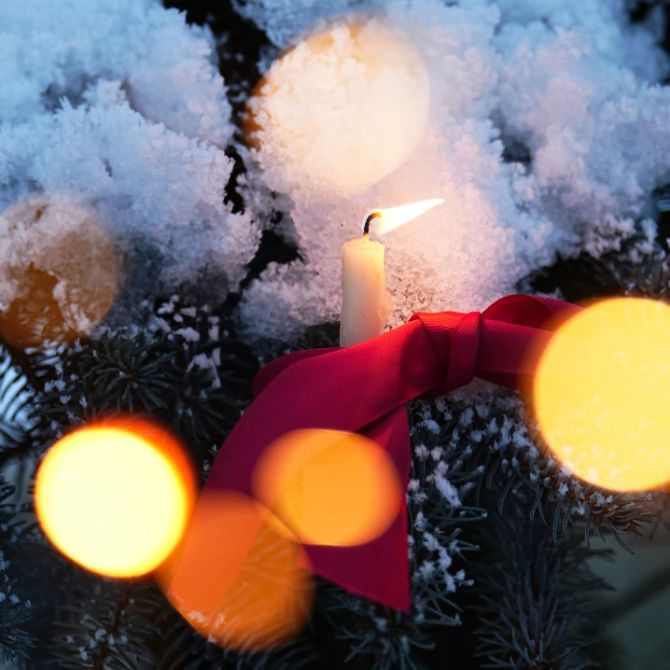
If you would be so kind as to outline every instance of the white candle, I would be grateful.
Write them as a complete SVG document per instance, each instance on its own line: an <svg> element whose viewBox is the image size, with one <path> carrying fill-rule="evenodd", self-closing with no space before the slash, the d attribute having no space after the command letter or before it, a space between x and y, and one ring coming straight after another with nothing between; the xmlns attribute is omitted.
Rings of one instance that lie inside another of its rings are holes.
<svg viewBox="0 0 670 670"><path fill-rule="evenodd" d="M363 236L350 240L343 245L342 268L342 307L340 327L340 346L346 347L368 340L382 333L390 312L391 300L387 292L384 265L385 246L380 242L370 240L369 235L370 225L374 220L376 233L381 235L413 219L443 202L441 199L433 199L393 208L373 211L366 219Z"/></svg>
<svg viewBox="0 0 670 670"><path fill-rule="evenodd" d="M384 263L385 247L381 242L370 240L367 231L363 236L350 240L343 245L342 268L342 307L340 327L340 347L350 346L377 336L382 332L390 311L390 299L386 290Z"/></svg>

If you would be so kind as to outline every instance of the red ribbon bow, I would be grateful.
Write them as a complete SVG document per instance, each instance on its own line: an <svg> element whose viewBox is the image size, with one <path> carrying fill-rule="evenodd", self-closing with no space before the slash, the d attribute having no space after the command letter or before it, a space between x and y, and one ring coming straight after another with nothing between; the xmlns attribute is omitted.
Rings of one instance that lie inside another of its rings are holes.
<svg viewBox="0 0 670 670"><path fill-rule="evenodd" d="M254 400L222 446L207 483L206 490L232 489L252 496L252 478L257 463L266 448L278 438L293 430L316 428L358 432L382 445L396 466L403 485L407 486L410 470L409 424L405 405L419 396L443 394L479 378L515 388L532 373L529 351L546 343L552 332L544 328L551 316L569 316L580 308L558 300L518 295L501 298L482 313L416 313L407 324L366 342L348 348L316 349L297 352L281 357L261 370L254 381ZM353 592L399 610L409 610L410 600L406 512L404 506L394 522L383 535L363 545L344 547L306 545L312 571Z"/></svg>

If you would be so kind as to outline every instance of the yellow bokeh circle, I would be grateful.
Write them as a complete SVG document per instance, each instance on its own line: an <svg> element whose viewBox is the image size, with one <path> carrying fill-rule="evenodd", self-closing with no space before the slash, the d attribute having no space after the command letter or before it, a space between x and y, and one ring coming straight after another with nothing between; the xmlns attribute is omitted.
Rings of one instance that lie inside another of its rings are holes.
<svg viewBox="0 0 670 670"><path fill-rule="evenodd" d="M182 537L192 508L194 485L190 468L178 444L169 434L153 425L135 420L84 427L63 437L48 451L36 474L35 502L38 519L45 534L62 553L86 569L111 577L136 577L152 571L169 555Z"/></svg>
<svg viewBox="0 0 670 670"><path fill-rule="evenodd" d="M254 493L276 516L295 537L303 543L336 546L351 546L372 541L384 533L396 518L403 500L403 492L395 465L383 448L363 435L343 431L320 429L304 429L287 433L270 445L257 466L254 478Z"/></svg>
<svg viewBox="0 0 670 670"><path fill-rule="evenodd" d="M593 304L563 323L540 356L533 382L533 403L535 416L544 439L555 455L577 476L603 488L622 491L636 491L655 488L670 482L670 414L668 402L670 387L670 306L654 300L639 298L612 298Z"/></svg>

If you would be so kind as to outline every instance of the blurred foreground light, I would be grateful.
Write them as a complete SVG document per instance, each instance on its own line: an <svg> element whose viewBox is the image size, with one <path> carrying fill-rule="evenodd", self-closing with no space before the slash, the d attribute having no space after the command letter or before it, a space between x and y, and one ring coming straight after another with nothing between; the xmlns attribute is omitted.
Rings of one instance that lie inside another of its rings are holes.
<svg viewBox="0 0 670 670"><path fill-rule="evenodd" d="M88 570L110 577L135 577L151 572L173 551L184 533L193 504L194 482L190 466L179 444L167 432L144 420L127 419L81 428L63 437L50 448L38 469L35 486L35 504L40 525L51 542L65 555Z"/></svg>
<svg viewBox="0 0 670 670"><path fill-rule="evenodd" d="M668 410L668 396L670 389L670 307L654 300L638 298L614 298L595 303L565 322L552 338L540 357L533 383L534 412L544 439L557 458L579 477L603 488L622 491L636 491L658 487L670 481L670 414Z"/></svg>
<svg viewBox="0 0 670 670"><path fill-rule="evenodd" d="M181 545L157 572L157 579L168 600L199 633L221 646L244 652L266 650L285 643L301 631L309 617L312 598L312 577L306 570L307 561L302 548L286 530L278 531L280 524L263 505L239 493L205 491L200 497Z"/></svg>
<svg viewBox="0 0 670 670"><path fill-rule="evenodd" d="M103 318L115 301L119 280L119 266L117 249L99 217L87 203L62 195L36 195L17 202L0 214L0 299L0 337L17 347L38 346L48 341L67 341L90 332Z"/></svg>
<svg viewBox="0 0 670 670"><path fill-rule="evenodd" d="M303 543L340 546L350 546L369 542L384 533L396 517L403 499L403 493L395 466L385 451L376 443L358 434L334 430L310 429L294 431L283 436L270 446L257 467L254 479L254 492Z"/></svg>
<svg viewBox="0 0 670 670"><path fill-rule="evenodd" d="M404 162L422 139L428 122L430 95L429 82L425 64L412 43L380 19L357 16L338 20L321 32L309 36L280 58L259 83L249 103L249 118L247 130L251 143L260 148L266 160L281 172L287 184L306 179L316 187L347 193L361 190L377 182Z"/></svg>

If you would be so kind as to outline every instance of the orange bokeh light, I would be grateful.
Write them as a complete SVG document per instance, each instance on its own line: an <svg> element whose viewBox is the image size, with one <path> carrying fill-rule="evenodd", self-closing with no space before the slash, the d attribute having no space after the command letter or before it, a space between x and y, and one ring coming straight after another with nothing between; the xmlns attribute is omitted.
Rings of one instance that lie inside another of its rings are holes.
<svg viewBox="0 0 670 670"><path fill-rule="evenodd" d="M191 467L180 445L168 432L145 420L133 419L118 419L78 429L61 438L50 448L37 471L35 487L35 503L38 520L47 537L62 553L86 569L110 577L135 577L151 572L174 550L184 532L192 509L195 485Z"/></svg>
<svg viewBox="0 0 670 670"><path fill-rule="evenodd" d="M312 577L303 567L308 563L301 545L291 538L288 531L278 532L279 523L263 505L239 493L227 492L205 492L200 498L180 547L157 572L157 579L169 601L198 632L217 644L239 651L256 651L272 648L286 642L301 631L309 615L312 597Z"/></svg>
<svg viewBox="0 0 670 670"><path fill-rule="evenodd" d="M670 306L657 301L639 298L613 298L593 304L563 323L540 356L533 382L533 408L543 437L554 454L577 476L606 489L632 491L656 488L670 482L670 422L668 418L668 391L670 384Z"/></svg>
<svg viewBox="0 0 670 670"><path fill-rule="evenodd" d="M0 295L0 337L18 347L42 346L51 341L70 341L92 331L104 318L113 305L118 292L121 268L118 249L102 218L88 202L65 195L39 194L17 201L0 214L0 237L6 242L4 251L0 249L0 283L12 287L8 295Z"/></svg>
<svg viewBox="0 0 670 670"><path fill-rule="evenodd" d="M395 519L403 500L403 492L396 469L387 454L378 444L358 434L332 430L309 429L291 432L276 440L268 449L257 467L254 479L254 493L303 543L339 546L351 546L371 541L383 533Z"/></svg>

